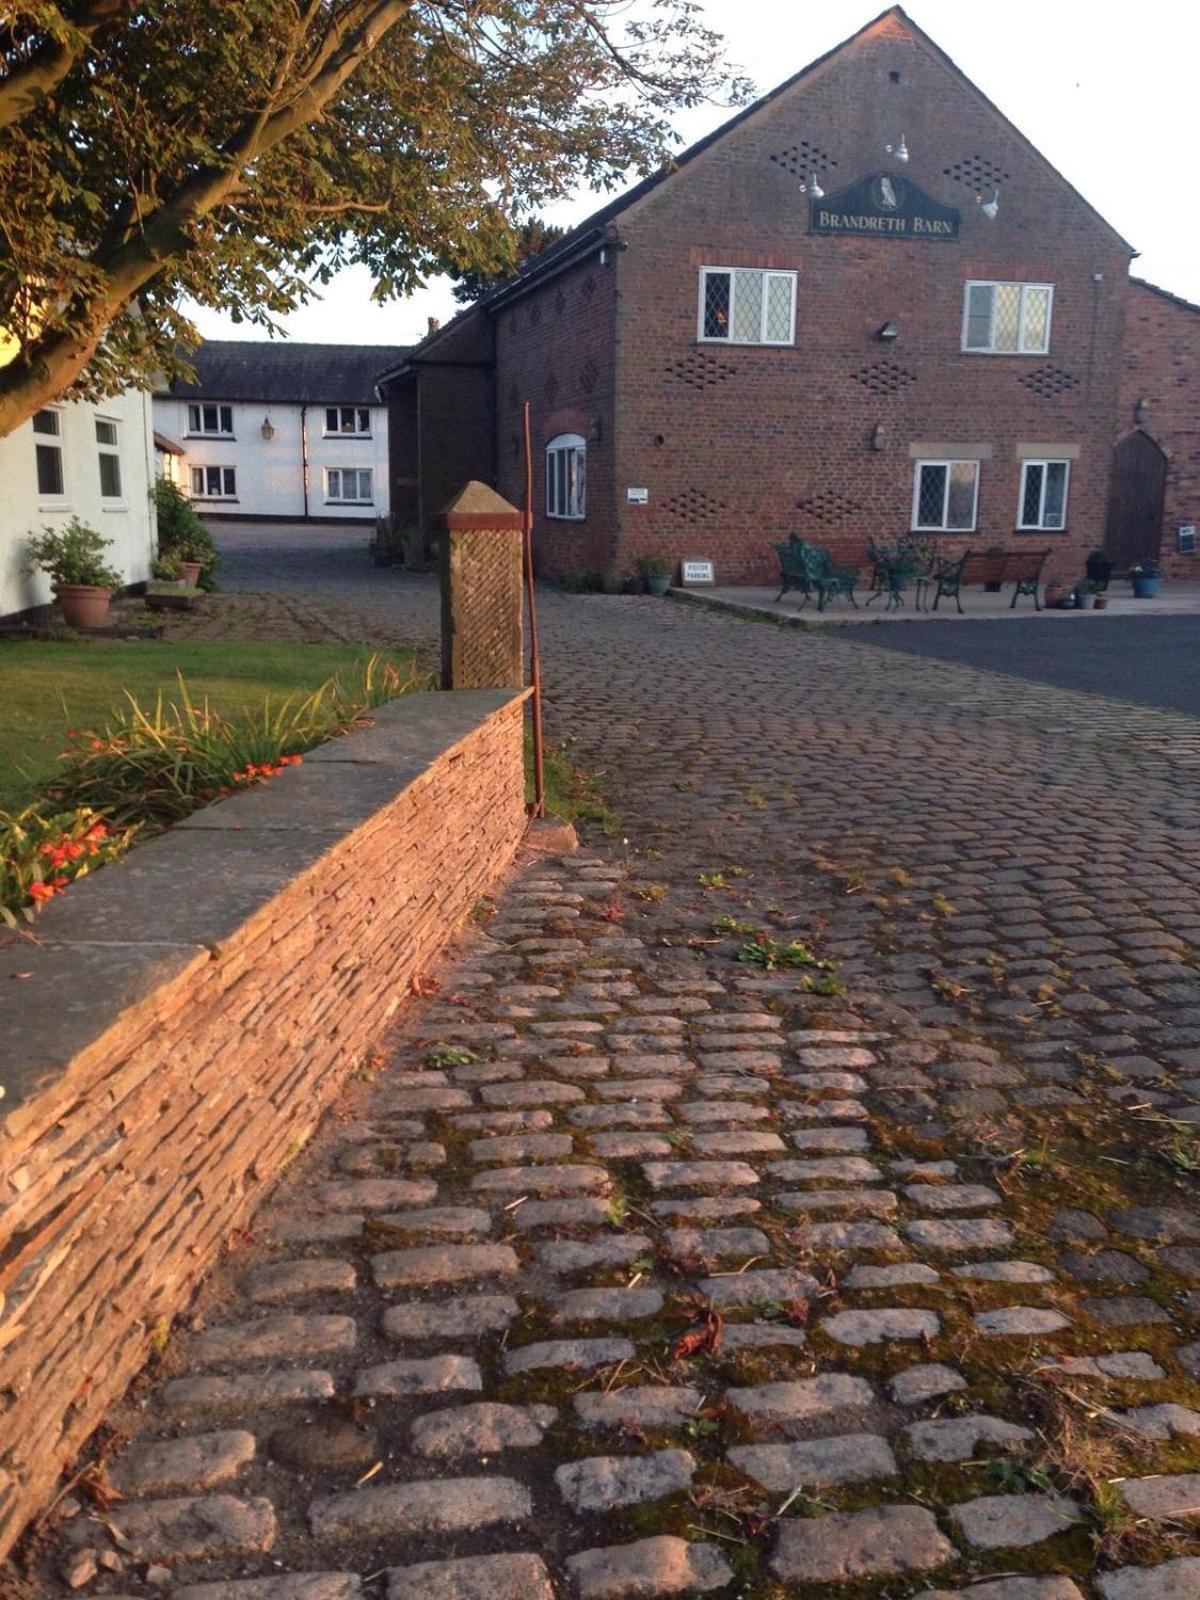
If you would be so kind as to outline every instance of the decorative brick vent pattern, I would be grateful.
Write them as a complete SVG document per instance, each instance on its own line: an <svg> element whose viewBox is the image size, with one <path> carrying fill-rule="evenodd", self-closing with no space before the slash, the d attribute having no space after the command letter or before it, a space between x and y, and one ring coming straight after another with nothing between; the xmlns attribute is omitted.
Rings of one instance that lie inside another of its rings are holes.
<svg viewBox="0 0 1200 1600"><path fill-rule="evenodd" d="M835 491L829 490L819 492L797 502L796 509L817 522L834 523L862 514L865 508L861 503Z"/></svg>
<svg viewBox="0 0 1200 1600"><path fill-rule="evenodd" d="M584 299L590 301L596 291L596 284L595 279L590 273L585 279L582 285L581 290Z"/></svg>
<svg viewBox="0 0 1200 1600"><path fill-rule="evenodd" d="M852 375L855 381L861 384L875 397L886 397L902 393L917 382L917 375L889 359L865 365Z"/></svg>
<svg viewBox="0 0 1200 1600"><path fill-rule="evenodd" d="M457 923L510 862L524 829L523 692L414 695L376 713L374 727L333 742L272 783L211 808L75 888L42 917L39 942L0 952L0 1030L5 1038L0 1169L6 1176L0 1220L0 1394L0 1560L28 1519L49 1502L56 1480L144 1360L153 1331L183 1308L216 1255L299 1148Z"/></svg>
<svg viewBox="0 0 1200 1600"><path fill-rule="evenodd" d="M795 176L802 178L814 173L825 174L837 167L838 163L829 153L812 143L802 140L790 148L770 155L769 159Z"/></svg>
<svg viewBox="0 0 1200 1600"><path fill-rule="evenodd" d="M1010 179L1011 174L997 163L986 157L975 154L963 158L943 169L944 175L978 193L998 187Z"/></svg>
<svg viewBox="0 0 1200 1600"><path fill-rule="evenodd" d="M591 392L595 387L599 378L599 365L589 356L582 365L578 374L581 387L587 392Z"/></svg>
<svg viewBox="0 0 1200 1600"><path fill-rule="evenodd" d="M713 387L736 375L738 368L705 352L695 351L669 365L665 370L667 380L681 382L697 389L704 389Z"/></svg>
<svg viewBox="0 0 1200 1600"><path fill-rule="evenodd" d="M561 287L558 288L554 302L554 306L556 313L560 314L565 310L567 302L566 297Z"/></svg>
<svg viewBox="0 0 1200 1600"><path fill-rule="evenodd" d="M545 379L543 387L543 399L547 405L553 405L559 393L559 383L555 374L551 371Z"/></svg>
<svg viewBox="0 0 1200 1600"><path fill-rule="evenodd" d="M729 510L726 502L711 496L700 490L688 489L663 501L664 515L687 526L703 526L721 520Z"/></svg>
<svg viewBox="0 0 1200 1600"><path fill-rule="evenodd" d="M1048 399L1057 397L1077 389L1081 381L1077 376L1053 365L1047 364L1019 377L1018 381L1037 396Z"/></svg>

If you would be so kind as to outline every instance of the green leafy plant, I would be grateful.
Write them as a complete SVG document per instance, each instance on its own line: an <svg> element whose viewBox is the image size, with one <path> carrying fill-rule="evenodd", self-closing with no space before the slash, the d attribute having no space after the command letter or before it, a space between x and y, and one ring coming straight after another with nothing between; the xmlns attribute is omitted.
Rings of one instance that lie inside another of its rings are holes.
<svg viewBox="0 0 1200 1600"><path fill-rule="evenodd" d="M174 556L181 562L198 562L201 567L199 586L207 591L216 588L215 574L220 558L215 540L203 523L190 502L176 486L164 479L156 481L154 492L157 516L159 558Z"/></svg>
<svg viewBox="0 0 1200 1600"><path fill-rule="evenodd" d="M643 577L659 577L670 576L674 569L674 563L665 558L656 556L638 557L635 564L638 574Z"/></svg>
<svg viewBox="0 0 1200 1600"><path fill-rule="evenodd" d="M268 698L257 711L226 718L204 701L194 702L181 675L176 699L167 701L160 695L152 707L142 707L134 697L101 728L74 732L46 794L62 808L90 806L115 825L138 824L162 828L213 800L277 774L284 766L298 763L303 752L350 728L369 710L420 682L411 668L407 680L387 659L372 655L349 681L336 676L306 697Z"/></svg>
<svg viewBox="0 0 1200 1600"><path fill-rule="evenodd" d="M151 565L151 573L153 578L162 582L177 582L183 578L183 559L175 550L157 555Z"/></svg>
<svg viewBox="0 0 1200 1600"><path fill-rule="evenodd" d="M425 1059L427 1065L432 1068L440 1068L462 1066L474 1063L478 1057L468 1048L439 1044L427 1053Z"/></svg>
<svg viewBox="0 0 1200 1600"><path fill-rule="evenodd" d="M736 953L735 959L745 963L760 966L767 970L782 968L809 968L829 971L834 969L834 963L817 957L806 944L798 940L782 943L761 932L756 940L743 944Z"/></svg>
<svg viewBox="0 0 1200 1600"><path fill-rule="evenodd" d="M755 934L758 930L758 924L729 915L722 915L712 920L710 925L714 933L730 933L740 935Z"/></svg>
<svg viewBox="0 0 1200 1600"><path fill-rule="evenodd" d="M111 589L119 588L123 580L121 573L106 563L105 553L114 543L74 515L61 529L44 527L40 534L29 534L26 544L28 572L42 570L49 575L55 588L66 584Z"/></svg>
<svg viewBox="0 0 1200 1600"><path fill-rule="evenodd" d="M134 825L114 828L92 808L49 812L38 804L14 813L0 812L0 921L12 929L19 926L18 919L31 920L41 906L64 891L73 881L120 857L131 845L138 828Z"/></svg>
<svg viewBox="0 0 1200 1600"><path fill-rule="evenodd" d="M727 882L722 872L718 871L711 872L700 872L698 880L702 888L721 890L727 888Z"/></svg>

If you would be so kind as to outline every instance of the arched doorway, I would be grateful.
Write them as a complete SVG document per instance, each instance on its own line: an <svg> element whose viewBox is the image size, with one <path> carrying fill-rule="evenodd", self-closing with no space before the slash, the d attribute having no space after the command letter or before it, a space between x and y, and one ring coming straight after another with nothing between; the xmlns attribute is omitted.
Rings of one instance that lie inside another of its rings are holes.
<svg viewBox="0 0 1200 1600"><path fill-rule="evenodd" d="M1105 542L1105 549L1118 571L1124 571L1137 562L1158 560L1160 552L1166 479L1167 459L1163 451L1148 434L1138 429L1128 435L1115 446Z"/></svg>

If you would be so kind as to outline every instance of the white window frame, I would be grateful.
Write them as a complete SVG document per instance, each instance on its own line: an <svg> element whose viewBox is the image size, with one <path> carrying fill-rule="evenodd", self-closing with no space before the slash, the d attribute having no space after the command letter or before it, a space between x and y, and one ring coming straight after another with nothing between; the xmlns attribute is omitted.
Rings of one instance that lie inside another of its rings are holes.
<svg viewBox="0 0 1200 1600"><path fill-rule="evenodd" d="M1066 532L1070 493L1071 465L1070 459L1058 458L1029 458L1022 461L1016 526L1018 531L1041 531L1059 533ZM1064 467L1062 522L1051 526L1045 522L1045 509L1047 478L1047 469L1052 466ZM1033 467L1042 468L1042 479L1039 500L1038 521L1026 523L1024 516L1028 470Z"/></svg>
<svg viewBox="0 0 1200 1600"><path fill-rule="evenodd" d="M35 449L35 478L39 507L58 509L64 507L68 500L67 490L66 453L63 437L62 423L63 413L59 406L40 407L31 420ZM51 449L57 452L59 469L58 474L62 488L56 492L43 492L37 480L37 452L39 448ZM37 420L44 412L55 419L55 428L53 433L38 430Z"/></svg>
<svg viewBox="0 0 1200 1600"><path fill-rule="evenodd" d="M699 268L697 320L697 342L746 346L768 346L774 348L792 347L795 343L797 283L798 275L796 271L762 268L750 268L712 265ZM705 334L705 319L707 279L710 274L730 274L729 324L731 331L735 321L736 273L747 271L761 272L763 279L760 320L760 338L752 340L735 339L730 336ZM781 340L768 339L765 335L768 311L768 296L767 279L782 278L788 280L790 289L788 338Z"/></svg>
<svg viewBox="0 0 1200 1600"><path fill-rule="evenodd" d="M368 505L374 504L374 478L373 469L369 467L325 467L324 472L325 504ZM348 474L353 474L355 479L355 489L359 488L362 474L367 476L369 493L365 496L360 494L350 495L345 494L345 479ZM338 484L337 493L333 492L332 484L335 476Z"/></svg>
<svg viewBox="0 0 1200 1600"><path fill-rule="evenodd" d="M230 404L200 401L188 403L188 418L187 437L211 438L234 438L233 408ZM215 410L217 426L213 429L205 427L204 413L206 409Z"/></svg>
<svg viewBox="0 0 1200 1600"><path fill-rule="evenodd" d="M976 459L923 458L915 461L912 504L911 531L955 534L970 533L977 531L980 476L980 462ZM951 481L951 468L965 465L974 468L974 489L970 525L966 527L949 527L946 521ZM920 494L923 471L927 467L944 467L946 472L941 521L937 524L922 524L919 519Z"/></svg>
<svg viewBox="0 0 1200 1600"><path fill-rule="evenodd" d="M125 503L125 486L122 464L120 423L115 418L96 415L94 421L97 455L101 463L99 467L100 495L104 509L121 509ZM105 493L102 462L105 457L115 460L118 488L115 494ZM112 442L100 440L101 427L112 429Z"/></svg>
<svg viewBox="0 0 1200 1600"><path fill-rule="evenodd" d="M586 519L587 448L585 439L581 435L568 433L558 435L547 444L545 451L545 501L547 518L554 520L582 521ZM567 456L565 504L559 504L559 476L556 469L556 458L560 455ZM574 456L574 468L570 461Z"/></svg>
<svg viewBox="0 0 1200 1600"><path fill-rule="evenodd" d="M191 498L195 500L216 501L235 501L237 497L236 466L223 464L193 463L190 467L189 477ZM221 473L220 490L214 493L208 487L208 475L211 471ZM200 474L203 488L198 491L196 487L196 474Z"/></svg>
<svg viewBox="0 0 1200 1600"><path fill-rule="evenodd" d="M962 353L1013 357L1046 354L1050 351L1053 320L1055 285L1046 283L1030 283L1014 280L967 280L964 287L960 346ZM995 348L995 295L993 297L988 346L968 344L970 295L973 288L985 288L1018 287L1021 292L1017 346L1015 350L999 350ZM1035 346L1026 344L1027 295L1032 290L1046 291L1048 297L1044 343Z"/></svg>
<svg viewBox="0 0 1200 1600"><path fill-rule="evenodd" d="M368 439L372 437L372 426L371 411L370 407L352 406L326 406L325 412L324 437L330 438L345 437ZM329 422L331 414L337 418L338 426L330 428Z"/></svg>

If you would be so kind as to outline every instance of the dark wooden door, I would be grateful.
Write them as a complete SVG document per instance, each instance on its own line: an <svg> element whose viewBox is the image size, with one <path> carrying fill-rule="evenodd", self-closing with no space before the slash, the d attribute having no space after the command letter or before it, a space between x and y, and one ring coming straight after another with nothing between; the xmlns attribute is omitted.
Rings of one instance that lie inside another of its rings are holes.
<svg viewBox="0 0 1200 1600"><path fill-rule="evenodd" d="M1136 562L1158 560L1160 550L1166 478L1166 457L1157 444L1144 432L1136 431L1127 436L1115 448L1105 547L1117 570L1124 571Z"/></svg>

